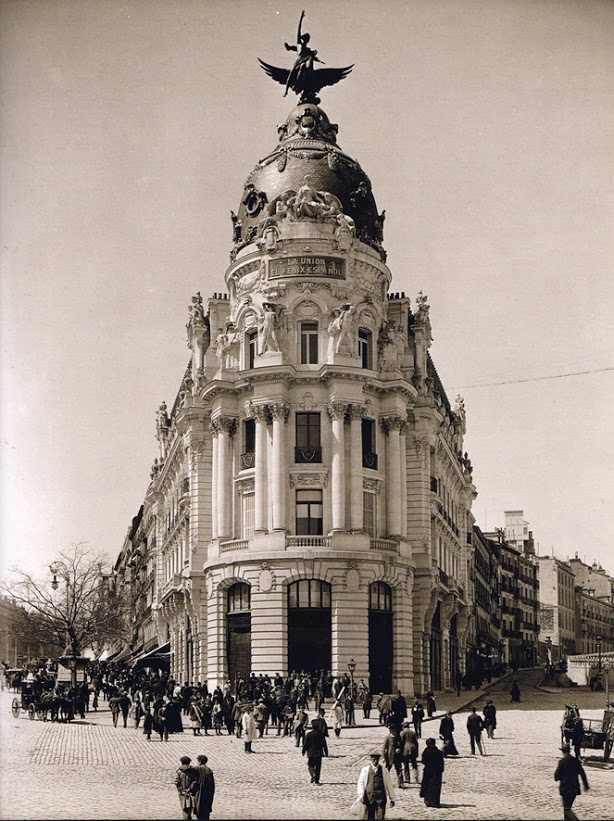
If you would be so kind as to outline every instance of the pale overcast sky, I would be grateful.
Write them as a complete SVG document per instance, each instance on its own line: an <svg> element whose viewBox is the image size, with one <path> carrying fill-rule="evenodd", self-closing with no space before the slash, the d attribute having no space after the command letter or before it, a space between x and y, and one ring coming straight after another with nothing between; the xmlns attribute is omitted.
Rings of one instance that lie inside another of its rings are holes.
<svg viewBox="0 0 614 821"><path fill-rule="evenodd" d="M247 174L277 143L276 127L295 103L258 68L257 57L281 66L292 61L282 43L294 37L301 5L254 0L14 0L0 5L2 320L2 559L34 568L51 562L56 550L83 539L114 557L144 496L155 454L154 414L163 398L171 405L188 359L184 329L192 293L221 291L231 243L230 209L237 209ZM473 511L484 530L503 523L503 509L524 509L541 551L599 560L614 573L613 372L614 362L614 2L467 1L310 1L305 24L322 59L330 66L356 65L349 79L322 93L324 110L339 127L339 143L369 174L379 209L386 209L385 240L395 291L429 294L434 340L431 352L451 400L461 387L468 413L467 441L479 495ZM590 375L485 387L466 387L589 370Z"/></svg>

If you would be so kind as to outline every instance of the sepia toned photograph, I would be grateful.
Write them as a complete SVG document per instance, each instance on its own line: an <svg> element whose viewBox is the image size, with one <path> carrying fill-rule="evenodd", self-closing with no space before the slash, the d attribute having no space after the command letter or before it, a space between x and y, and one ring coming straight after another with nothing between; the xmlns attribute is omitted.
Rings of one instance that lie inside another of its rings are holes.
<svg viewBox="0 0 614 821"><path fill-rule="evenodd" d="M614 2L607 0L315 0L306 5L268 0L0 0L0 429L0 819L527 819L614 818L614 432Z"/></svg>

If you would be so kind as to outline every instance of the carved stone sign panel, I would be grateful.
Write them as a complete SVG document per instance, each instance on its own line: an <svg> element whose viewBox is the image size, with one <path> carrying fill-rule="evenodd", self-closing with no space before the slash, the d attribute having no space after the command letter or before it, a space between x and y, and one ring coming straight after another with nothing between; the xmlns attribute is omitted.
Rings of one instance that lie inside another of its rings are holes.
<svg viewBox="0 0 614 821"><path fill-rule="evenodd" d="M340 279L345 279L344 260L327 256L309 256L298 256L271 260L269 264L269 279L289 277L329 277Z"/></svg>

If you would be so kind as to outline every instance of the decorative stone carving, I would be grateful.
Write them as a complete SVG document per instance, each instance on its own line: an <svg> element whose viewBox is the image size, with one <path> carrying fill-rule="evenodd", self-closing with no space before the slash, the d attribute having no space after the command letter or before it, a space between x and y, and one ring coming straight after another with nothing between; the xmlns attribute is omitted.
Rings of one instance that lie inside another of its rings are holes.
<svg viewBox="0 0 614 821"><path fill-rule="evenodd" d="M199 290L192 298L189 308L189 319L188 328L196 325L200 326L204 326L206 322L203 306L203 299Z"/></svg>
<svg viewBox="0 0 614 821"><path fill-rule="evenodd" d="M402 416L398 415L389 415L391 416L380 417L380 425L384 433L388 434L390 430L394 430L395 429L400 430L406 424L406 420Z"/></svg>
<svg viewBox="0 0 614 821"><path fill-rule="evenodd" d="M167 435L170 424L170 420L168 415L166 402L164 400L159 407L157 413L156 422L157 434L159 438Z"/></svg>
<svg viewBox="0 0 614 821"><path fill-rule="evenodd" d="M382 484L381 480L368 478L363 478L363 490L378 494L380 493L382 488Z"/></svg>
<svg viewBox="0 0 614 821"><path fill-rule="evenodd" d="M414 444L416 455L419 459L425 458L428 452L428 442L425 438L415 437Z"/></svg>
<svg viewBox="0 0 614 821"><path fill-rule="evenodd" d="M351 420L355 420L364 418L366 414L366 406L362 405L355 404L351 404L349 408L348 415Z"/></svg>
<svg viewBox="0 0 614 821"><path fill-rule="evenodd" d="M241 235L242 231L242 223L238 216L235 212L231 210L230 213L233 227L232 236L233 243L239 243L243 237Z"/></svg>
<svg viewBox="0 0 614 821"><path fill-rule="evenodd" d="M269 566L264 566L259 574L258 579L259 590L264 593L270 592L274 586L274 576L272 572L268 567Z"/></svg>
<svg viewBox="0 0 614 821"><path fill-rule="evenodd" d="M380 331L379 344L381 354L380 359L380 365L383 371L399 370L405 348L405 337L402 328L391 322L386 322Z"/></svg>
<svg viewBox="0 0 614 821"><path fill-rule="evenodd" d="M227 322L225 332L219 327L216 339L216 354L221 367L225 369L238 368L240 336L232 322Z"/></svg>
<svg viewBox="0 0 614 821"><path fill-rule="evenodd" d="M334 195L325 191L318 191L312 187L310 175L306 175L302 186L296 191L289 189L273 201L268 207L266 215L261 219L258 225L258 235L262 236L266 230L272 227L277 228L281 222L287 219L294 221L305 219L334 224L354 235L355 227L353 219L344 213L341 201Z"/></svg>
<svg viewBox="0 0 614 821"><path fill-rule="evenodd" d="M248 183L245 187L242 203L245 207L247 214L251 217L257 216L262 210L268 202L268 198L266 193L262 191L257 191L255 187L252 183Z"/></svg>
<svg viewBox="0 0 614 821"><path fill-rule="evenodd" d="M292 488L313 487L326 487L328 478L328 474L325 472L290 472L290 485Z"/></svg>
<svg viewBox="0 0 614 821"><path fill-rule="evenodd" d="M314 318L318 316L320 312L317 304L308 300L306 300L297 305L293 312L300 318L309 319ZM306 282L301 284L307 284Z"/></svg>
<svg viewBox="0 0 614 821"><path fill-rule="evenodd" d="M338 402L330 402L327 408L328 413L331 420L344 420L349 407L348 403Z"/></svg>
<svg viewBox="0 0 614 821"><path fill-rule="evenodd" d="M347 570L346 577L346 589L350 592L356 592L359 590L360 582L360 576L357 570L353 567Z"/></svg>
<svg viewBox="0 0 614 821"><path fill-rule="evenodd" d="M334 353L343 354L350 356L354 356L354 316L356 312L356 308L350 303L345 303L333 310L331 322L329 324L328 331L333 340Z"/></svg>
<svg viewBox="0 0 614 821"><path fill-rule="evenodd" d="M263 307L263 315L260 320L258 325L259 333L259 352L262 354L270 351L275 352L280 352L280 343L278 329L279 318L282 308L270 302L264 302Z"/></svg>
<svg viewBox="0 0 614 821"><path fill-rule="evenodd" d="M237 488L240 495L243 495L255 492L255 479L252 477L240 480L237 484Z"/></svg>
<svg viewBox="0 0 614 821"><path fill-rule="evenodd" d="M269 408L270 414L273 419L281 419L285 422L287 421L290 411L290 406L284 402L274 403L269 404Z"/></svg>
<svg viewBox="0 0 614 821"><path fill-rule="evenodd" d="M304 393L300 402L299 401L299 406L302 410L307 411L311 411L315 406L314 397L311 392Z"/></svg>
<svg viewBox="0 0 614 821"><path fill-rule="evenodd" d="M270 419L270 415L269 406L266 404L254 404L250 403L251 415L260 421L264 423L268 423Z"/></svg>
<svg viewBox="0 0 614 821"><path fill-rule="evenodd" d="M219 416L212 419L211 425L216 432L225 431L229 436L233 436L237 428L237 420L235 417L225 416Z"/></svg>

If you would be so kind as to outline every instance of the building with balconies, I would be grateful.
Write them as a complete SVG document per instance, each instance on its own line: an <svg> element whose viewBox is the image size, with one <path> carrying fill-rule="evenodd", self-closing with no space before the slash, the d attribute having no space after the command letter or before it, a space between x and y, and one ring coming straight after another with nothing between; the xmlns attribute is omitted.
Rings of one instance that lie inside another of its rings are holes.
<svg viewBox="0 0 614 821"><path fill-rule="evenodd" d="M549 651L550 663L556 663L576 652L575 587L576 582L574 574L569 564L554 557L540 556L538 560L539 595L539 641L544 650L541 660L545 661Z"/></svg>
<svg viewBox="0 0 614 821"><path fill-rule="evenodd" d="M279 143L249 174L233 218L233 244L225 279L229 293L192 297L187 326L190 360L171 411L162 403L155 428L160 448L144 503L147 542L156 569L152 608L158 638L170 641L171 669L176 678L222 683L241 674L328 670L345 673L349 658L356 660L355 676L369 680L373 691L419 692L450 687L458 666L464 670L468 621L467 535L471 530L470 509L475 493L470 459L463 449L465 410L461 397L451 406L430 356L431 322L427 297L420 292L413 306L404 293L388 293L392 276L382 244L384 215L378 212L368 176L337 144L337 127L308 94L277 129Z"/></svg>

